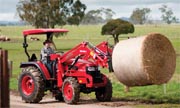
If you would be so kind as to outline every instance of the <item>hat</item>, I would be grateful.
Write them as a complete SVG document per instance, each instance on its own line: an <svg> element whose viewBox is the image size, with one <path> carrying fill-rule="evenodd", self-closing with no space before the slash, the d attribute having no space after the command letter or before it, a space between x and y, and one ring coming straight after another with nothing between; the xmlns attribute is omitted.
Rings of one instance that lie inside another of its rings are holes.
<svg viewBox="0 0 180 108"><path fill-rule="evenodd" d="M47 40L43 42L43 46L44 45L47 43L51 43L51 41Z"/></svg>

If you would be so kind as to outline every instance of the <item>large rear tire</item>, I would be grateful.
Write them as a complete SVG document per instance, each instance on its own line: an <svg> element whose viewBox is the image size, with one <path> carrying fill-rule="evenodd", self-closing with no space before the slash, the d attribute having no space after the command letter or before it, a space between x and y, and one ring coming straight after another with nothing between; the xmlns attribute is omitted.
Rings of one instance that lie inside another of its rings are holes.
<svg viewBox="0 0 180 108"><path fill-rule="evenodd" d="M75 104L79 101L80 95L80 90L78 82L75 78L69 77L65 79L63 84L62 89L64 101L68 104Z"/></svg>
<svg viewBox="0 0 180 108"><path fill-rule="evenodd" d="M107 81L108 79L107 84L105 87L97 88L95 92L96 98L97 100L103 102L107 101L111 101L112 95L112 84L108 78Z"/></svg>
<svg viewBox="0 0 180 108"><path fill-rule="evenodd" d="M27 67L23 69L22 68L22 72L19 77L18 84L18 89L21 96L24 101L28 103L37 103L41 101L44 95L44 91L45 85L43 80L42 75L38 69L34 67Z"/></svg>

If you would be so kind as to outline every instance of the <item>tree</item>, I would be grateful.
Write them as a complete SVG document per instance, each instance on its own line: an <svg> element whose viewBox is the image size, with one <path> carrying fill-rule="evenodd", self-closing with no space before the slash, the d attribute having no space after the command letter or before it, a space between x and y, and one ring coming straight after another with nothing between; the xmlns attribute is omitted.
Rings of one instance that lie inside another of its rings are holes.
<svg viewBox="0 0 180 108"><path fill-rule="evenodd" d="M79 25L81 21L84 16L84 11L85 13L86 6L79 1L81 0L76 0L74 3L74 0L20 0L17 5L17 12L19 16L21 19L22 20L36 27L37 28L53 28L57 25L63 26L64 25L68 23L68 24ZM53 41L53 37L51 36L50 40L53 44L55 48L57 48L56 47Z"/></svg>
<svg viewBox="0 0 180 108"><path fill-rule="evenodd" d="M134 10L133 11L130 17L131 21L135 24L143 24L148 20L148 16L151 11L149 8L145 8L139 9L141 8L137 8Z"/></svg>
<svg viewBox="0 0 180 108"><path fill-rule="evenodd" d="M86 13L83 19L82 24L101 24L106 22L112 19L112 18L115 13L115 11L114 13L111 9L107 8L102 8L95 10L91 10Z"/></svg>
<svg viewBox="0 0 180 108"><path fill-rule="evenodd" d="M173 17L173 13L172 9L168 8L167 5L161 5L163 6L158 9L161 11L162 15L161 17L163 21L164 21L168 24L171 24L173 22L178 22L178 20L174 15Z"/></svg>
<svg viewBox="0 0 180 108"><path fill-rule="evenodd" d="M103 22L103 19L101 15L99 10L91 10L87 12L84 17L82 21L82 24L98 24Z"/></svg>
<svg viewBox="0 0 180 108"><path fill-rule="evenodd" d="M104 17L105 22L106 22L112 19L113 15L115 15L115 12L113 11L109 8L102 8L99 10L103 13L101 14L104 14L105 19Z"/></svg>
<svg viewBox="0 0 180 108"><path fill-rule="evenodd" d="M83 4L78 0L73 4L72 9L72 15L68 18L67 22L71 25L79 25L83 18L85 14L84 11L85 13L86 6Z"/></svg>
<svg viewBox="0 0 180 108"><path fill-rule="evenodd" d="M22 20L29 23L37 28L54 28L56 24L62 26L68 23L70 24L74 24L78 25L82 19L83 18L86 7L84 4L83 4L78 0L76 0L74 3L74 0L20 0L17 5L17 12L19 16L21 19ZM70 19L73 20L73 21L70 21ZM74 19L75 20L77 21L75 23Z"/></svg>
<svg viewBox="0 0 180 108"><path fill-rule="evenodd" d="M134 25L131 23L127 21L125 21L121 19L114 19L116 20L111 20L104 25L103 25L101 33L103 35L112 35L114 39L114 44L118 43L119 41L119 35L124 34L133 33L134 31Z"/></svg>

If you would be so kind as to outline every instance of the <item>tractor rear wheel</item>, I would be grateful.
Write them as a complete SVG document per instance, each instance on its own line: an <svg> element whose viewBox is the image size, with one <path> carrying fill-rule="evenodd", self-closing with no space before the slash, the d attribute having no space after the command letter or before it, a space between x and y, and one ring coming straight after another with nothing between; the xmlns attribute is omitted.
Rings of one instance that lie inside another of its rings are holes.
<svg viewBox="0 0 180 108"><path fill-rule="evenodd" d="M23 69L22 68L22 72L19 77L18 84L18 89L23 100L28 103L37 103L42 100L42 99L44 95L44 91L45 85L43 80L42 75L38 69L34 67L27 67Z"/></svg>
<svg viewBox="0 0 180 108"><path fill-rule="evenodd" d="M107 81L108 79L106 86L105 87L97 88L95 92L96 98L97 100L102 102L107 101L111 101L112 95L112 84L108 78Z"/></svg>
<svg viewBox="0 0 180 108"><path fill-rule="evenodd" d="M80 90L78 82L75 78L69 77L65 79L62 87L63 97L65 102L69 104L75 104L79 101L80 95Z"/></svg>

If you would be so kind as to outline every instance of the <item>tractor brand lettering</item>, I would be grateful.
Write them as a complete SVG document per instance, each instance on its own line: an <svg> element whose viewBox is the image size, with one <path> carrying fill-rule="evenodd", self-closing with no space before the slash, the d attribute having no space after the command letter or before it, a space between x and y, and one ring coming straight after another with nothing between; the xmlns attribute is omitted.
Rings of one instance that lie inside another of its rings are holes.
<svg viewBox="0 0 180 108"><path fill-rule="evenodd" d="M88 51L82 50L79 51L82 53L86 53Z"/></svg>

